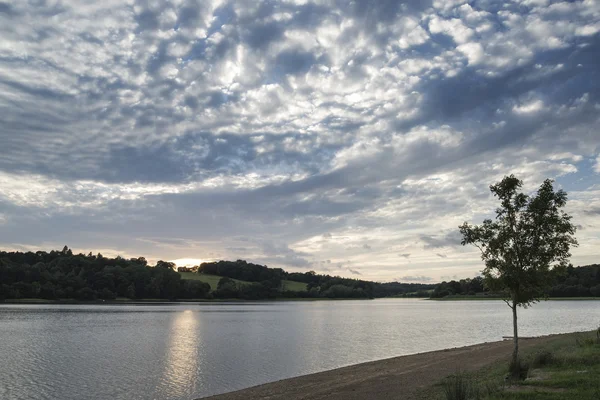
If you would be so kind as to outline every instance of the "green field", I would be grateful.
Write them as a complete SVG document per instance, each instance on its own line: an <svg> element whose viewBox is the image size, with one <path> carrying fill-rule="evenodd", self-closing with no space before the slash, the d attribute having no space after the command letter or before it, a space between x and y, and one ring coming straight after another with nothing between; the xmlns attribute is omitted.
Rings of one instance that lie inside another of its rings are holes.
<svg viewBox="0 0 600 400"><path fill-rule="evenodd" d="M296 291L294 292L305 291L307 290L307 284L305 283L294 281L284 280L283 283L283 290Z"/></svg>
<svg viewBox="0 0 600 400"><path fill-rule="evenodd" d="M179 272L182 278L182 279L193 280L199 280L203 282L208 283L211 287L211 291L216 290L219 280L223 278L220 276L190 272ZM283 283L283 289L291 291L305 291L307 285L304 283L294 281L284 280ZM244 281L233 279L236 283L243 284L250 284L251 282Z"/></svg>
<svg viewBox="0 0 600 400"><path fill-rule="evenodd" d="M179 272L182 278L182 279L193 280L198 280L207 283L211 286L211 291L216 290L218 285L219 280L223 278L223 277L215 275L203 274L191 272ZM236 283L241 284L249 284L249 282L233 279Z"/></svg>

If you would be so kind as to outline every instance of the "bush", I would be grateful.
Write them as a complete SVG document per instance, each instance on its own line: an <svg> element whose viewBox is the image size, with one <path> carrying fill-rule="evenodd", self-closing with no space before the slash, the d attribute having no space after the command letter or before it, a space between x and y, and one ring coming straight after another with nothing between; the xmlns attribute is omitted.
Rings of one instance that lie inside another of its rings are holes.
<svg viewBox="0 0 600 400"><path fill-rule="evenodd" d="M459 373L449 377L444 380L443 385L443 390L446 400L465 400L470 399L474 392L474 388L472 380L468 376L463 373Z"/></svg>
<svg viewBox="0 0 600 400"><path fill-rule="evenodd" d="M84 287L76 292L76 298L80 300L95 300L97 297L97 292L88 287Z"/></svg>
<svg viewBox="0 0 600 400"><path fill-rule="evenodd" d="M547 351L541 351L536 354L531 362L531 367L534 368L538 368L549 365L555 362L555 358L553 354L551 352Z"/></svg>
<svg viewBox="0 0 600 400"><path fill-rule="evenodd" d="M115 293L110 290L107 288L103 288L101 292L100 292L98 296L100 299L107 300L114 300L116 297Z"/></svg>
<svg viewBox="0 0 600 400"><path fill-rule="evenodd" d="M516 363L511 361L509 368L509 376L514 379L523 380L527 378L529 369L529 365L525 362L524 363L521 359L517 359Z"/></svg>

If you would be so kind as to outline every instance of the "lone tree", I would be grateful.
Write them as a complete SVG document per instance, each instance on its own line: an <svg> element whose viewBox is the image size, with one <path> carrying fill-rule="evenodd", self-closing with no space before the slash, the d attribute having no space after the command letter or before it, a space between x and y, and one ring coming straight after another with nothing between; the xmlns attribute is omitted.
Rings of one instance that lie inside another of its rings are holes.
<svg viewBox="0 0 600 400"><path fill-rule="evenodd" d="M486 286L492 291L502 293L504 300L511 309L513 317L514 342L510 371L514 376L519 375L517 307L527 307L545 297L555 272L565 268L570 258L570 246L578 246L574 236L576 229L571 222L571 217L562 210L567 201L567 194L562 190L554 191L552 179L545 180L533 197L520 192L523 182L512 175L503 178L499 183L490 186L490 190L500 201L495 220L487 219L480 225L471 225L466 222L459 227L462 237L462 245L470 244L479 248L485 267L483 274Z"/></svg>

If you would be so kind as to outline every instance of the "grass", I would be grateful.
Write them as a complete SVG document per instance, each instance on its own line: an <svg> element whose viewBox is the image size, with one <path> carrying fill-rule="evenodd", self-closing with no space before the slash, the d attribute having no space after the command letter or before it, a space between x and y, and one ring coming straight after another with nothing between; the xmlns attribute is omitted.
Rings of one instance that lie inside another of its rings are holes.
<svg viewBox="0 0 600 400"><path fill-rule="evenodd" d="M188 280L198 280L207 283L211 286L211 291L216 290L218 285L219 280L223 278L222 276L213 275L207 274L203 274L191 272L179 272L182 278ZM249 284L250 282L233 279L236 283L241 284Z"/></svg>
<svg viewBox="0 0 600 400"><path fill-rule="evenodd" d="M507 374L507 366L505 362L496 364L472 374L458 373L447 378L432 392L429 398L451 400L600 400L600 327L598 331L573 334L562 336L551 342L527 350L522 353L523 365L529 365L525 380L517 381L506 380Z"/></svg>
<svg viewBox="0 0 600 400"><path fill-rule="evenodd" d="M203 274L191 272L179 272L182 278L188 280L199 280L203 282L208 283L211 287L211 291L216 290L219 281L222 277L217 275ZM300 282L285 280L283 282L283 289L291 291L306 291L307 284ZM233 279L236 283L241 284L250 284L251 282Z"/></svg>
<svg viewBox="0 0 600 400"><path fill-rule="evenodd" d="M467 400L470 398L475 396L474 390L476 390L472 380L473 378L466 374L462 373L458 373L447 378L442 384L443 393L446 400Z"/></svg>
<svg viewBox="0 0 600 400"><path fill-rule="evenodd" d="M302 291L306 291L307 289L307 284L305 283L295 281L285 280L281 283L283 283L283 290L293 291L297 292Z"/></svg>

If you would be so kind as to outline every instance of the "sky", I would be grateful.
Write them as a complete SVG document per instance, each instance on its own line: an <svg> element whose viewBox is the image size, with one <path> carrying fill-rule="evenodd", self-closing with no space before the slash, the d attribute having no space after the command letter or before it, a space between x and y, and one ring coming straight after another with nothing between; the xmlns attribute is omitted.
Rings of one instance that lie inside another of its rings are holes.
<svg viewBox="0 0 600 400"><path fill-rule="evenodd" d="M532 192L548 177L569 194L568 212L572 213L580 246L572 251L574 266L600 262L600 1L592 0L562 2L549 0L476 1L448 0L297 0L263 1L191 0L154 1L108 0L0 0L0 250L52 250L67 245L75 251L176 261L180 265L209 261L242 259L292 271L309 271L377 281L430 282L475 276L484 267L476 249L461 246L457 226L465 221L479 223L497 207L488 187L510 173L524 180L526 191Z"/></svg>

